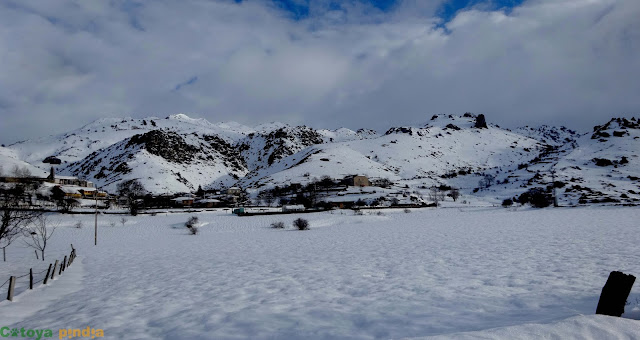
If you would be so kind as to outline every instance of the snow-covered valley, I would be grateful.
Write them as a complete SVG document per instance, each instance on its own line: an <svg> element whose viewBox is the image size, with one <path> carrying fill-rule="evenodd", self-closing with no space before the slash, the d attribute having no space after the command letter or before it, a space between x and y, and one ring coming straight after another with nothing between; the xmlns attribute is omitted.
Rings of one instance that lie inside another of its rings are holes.
<svg viewBox="0 0 640 340"><path fill-rule="evenodd" d="M238 217L222 210L198 213L201 234L191 236L183 225L192 214L178 213L133 216L111 215L99 215L98 246L94 246L93 215L50 215L59 225L47 250L47 261L68 254L72 242L79 255L74 264L49 285L19 293L13 302L0 301L0 320L12 328L49 329L94 327L103 329L108 339L392 339L429 337L510 339L521 338L603 339L631 339L640 334L640 288L635 284L622 319L594 315L600 292L611 270L640 275L639 231L640 209L633 207L588 207L547 209L450 206L446 208L424 208L405 213L401 209L358 215L347 209L308 214ZM8 262L0 262L0 282L31 267L38 272L49 263L36 260L32 250L19 242L6 249ZM310 231L295 231L290 223L299 216L310 220ZM269 227L275 221L283 221L287 227L283 230ZM81 221L84 228L74 228Z"/></svg>

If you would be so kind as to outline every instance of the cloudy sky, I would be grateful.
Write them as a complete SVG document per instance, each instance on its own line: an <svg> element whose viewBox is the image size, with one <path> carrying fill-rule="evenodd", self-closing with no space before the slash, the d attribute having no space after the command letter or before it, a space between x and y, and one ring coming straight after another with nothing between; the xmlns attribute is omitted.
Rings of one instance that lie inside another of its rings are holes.
<svg viewBox="0 0 640 340"><path fill-rule="evenodd" d="M587 129L614 116L639 116L640 108L640 0L198 0L168 1L0 0L0 142L4 143L71 130L101 117L162 117L179 112L216 122L232 120L251 125L273 120L322 128L339 127L385 129L390 126L424 123L434 114L484 113L489 121L508 127L530 124L563 124L576 129Z"/></svg>

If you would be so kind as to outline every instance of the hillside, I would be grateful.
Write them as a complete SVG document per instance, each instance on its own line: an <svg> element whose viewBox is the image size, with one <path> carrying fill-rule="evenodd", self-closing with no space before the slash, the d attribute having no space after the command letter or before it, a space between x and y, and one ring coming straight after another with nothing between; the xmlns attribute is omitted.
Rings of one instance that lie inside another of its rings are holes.
<svg viewBox="0 0 640 340"><path fill-rule="evenodd" d="M285 158L266 169L256 169L239 182L244 186L281 185L287 182L308 182L311 177L329 176L333 178L341 178L350 174L360 174L375 178L388 178L395 181L416 181L425 182L429 185L447 181L442 178L488 171L505 166L515 166L520 163L532 160L544 146L536 140L489 125L487 128L474 128L475 116L468 117L450 116L435 117L429 124L423 127L391 127L384 135L374 138L362 139L330 143L310 147L293 156Z"/></svg>
<svg viewBox="0 0 640 340"><path fill-rule="evenodd" d="M294 183L306 183L325 176L338 179L355 174L365 175L373 179L389 179L399 186L415 188L442 185L460 188L462 192L490 202L499 203L506 198L515 198L531 188L541 188L550 193L555 185L560 204L573 205L581 203L633 203L640 200L638 146L640 136L637 119L615 118L589 132L579 133L563 127L544 126L508 130L487 122L485 117L467 113L463 116L435 115L425 125L391 127L384 133L362 129L317 130L306 126L295 126L274 122L251 127L232 122L214 123L180 114L164 118L124 119L105 118L64 134L16 143L2 149L0 160L6 174L14 164L29 165L32 172L45 174L53 162L59 173L86 178L113 192L118 181L137 178L152 193L171 193L193 191L199 186L206 188L221 188L233 185L250 188L266 188Z"/></svg>
<svg viewBox="0 0 640 340"><path fill-rule="evenodd" d="M185 135L169 130L153 130L146 133L132 136L103 149L98 150L81 160L67 165L65 171L79 177L90 178L100 186L114 193L117 183L124 180L138 179L148 191L155 193L178 192L188 192L196 190L199 186L228 186L247 173L246 164L236 149L227 141L217 135L200 135L195 132Z"/></svg>

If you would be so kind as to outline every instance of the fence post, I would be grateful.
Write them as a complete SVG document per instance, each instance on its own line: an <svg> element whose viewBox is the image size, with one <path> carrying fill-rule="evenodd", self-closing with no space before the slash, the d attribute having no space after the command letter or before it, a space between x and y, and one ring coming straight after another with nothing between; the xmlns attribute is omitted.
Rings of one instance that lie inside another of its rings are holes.
<svg viewBox="0 0 640 340"><path fill-rule="evenodd" d="M602 290L600 298L597 307L596 314L601 314L620 317L624 312L624 307L628 296L634 283L636 278L632 275L625 274L617 271L612 271L609 276Z"/></svg>
<svg viewBox="0 0 640 340"><path fill-rule="evenodd" d="M48 268L46 276L43 282L44 285L46 285L49 279L50 272L51 270L52 265L51 262Z"/></svg>
<svg viewBox="0 0 640 340"><path fill-rule="evenodd" d="M33 270L34 269L30 268L30 289L33 289Z"/></svg>
<svg viewBox="0 0 640 340"><path fill-rule="evenodd" d="M13 301L14 291L15 284L16 278L15 276L11 276L8 290L7 300L12 301Z"/></svg>
<svg viewBox="0 0 640 340"><path fill-rule="evenodd" d="M58 260L56 260L54 266L53 265L53 270L51 274L51 279L54 279L56 269L58 264Z"/></svg>
<svg viewBox="0 0 640 340"><path fill-rule="evenodd" d="M60 276L63 271L63 263L60 263L59 269L58 272L58 276L59 274Z"/></svg>
<svg viewBox="0 0 640 340"><path fill-rule="evenodd" d="M66 268L67 256L65 255L64 259L61 265L62 272L64 272Z"/></svg>

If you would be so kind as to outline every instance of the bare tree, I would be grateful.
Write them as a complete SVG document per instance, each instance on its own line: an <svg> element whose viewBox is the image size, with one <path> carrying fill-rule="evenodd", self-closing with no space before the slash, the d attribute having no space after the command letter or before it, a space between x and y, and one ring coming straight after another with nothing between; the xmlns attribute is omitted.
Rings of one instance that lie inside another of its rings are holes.
<svg viewBox="0 0 640 340"><path fill-rule="evenodd" d="M488 188L494 184L495 180L495 176L490 174L485 174L481 180L480 180L478 185L481 189L485 189Z"/></svg>
<svg viewBox="0 0 640 340"><path fill-rule="evenodd" d="M440 191L438 187L433 186L430 189L428 198L435 203L436 207L439 205L439 202L444 200L445 194L444 192Z"/></svg>
<svg viewBox="0 0 640 340"><path fill-rule="evenodd" d="M52 226L48 225L49 223L48 217L43 214L34 219L26 229L28 236L30 236L30 240L24 241L27 245L41 252L43 262L45 259L45 251L48 241L52 236L56 229L55 225Z"/></svg>
<svg viewBox="0 0 640 340"><path fill-rule="evenodd" d="M136 200L137 198L142 196L146 194L146 190L142 184L138 179L134 179L122 182L117 185L117 190L120 196L122 196L126 198L130 210L130 214L134 216L137 215L138 210L138 206Z"/></svg>
<svg viewBox="0 0 640 340"><path fill-rule="evenodd" d="M15 177L20 177L22 178L31 177L31 173L29 169L26 166L22 167L15 165L12 170L12 175Z"/></svg>
<svg viewBox="0 0 640 340"><path fill-rule="evenodd" d="M16 239L20 236L25 226L35 218L41 214L41 212L25 208L23 205L25 195L24 188L20 186L16 186L8 189L3 188L0 191L0 215L1 219L0 230L0 246L3 250L3 260L6 261L6 248Z"/></svg>
<svg viewBox="0 0 640 340"><path fill-rule="evenodd" d="M453 200L455 202L460 197L460 193L458 189L454 188L450 190L449 195Z"/></svg>

